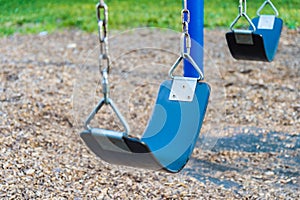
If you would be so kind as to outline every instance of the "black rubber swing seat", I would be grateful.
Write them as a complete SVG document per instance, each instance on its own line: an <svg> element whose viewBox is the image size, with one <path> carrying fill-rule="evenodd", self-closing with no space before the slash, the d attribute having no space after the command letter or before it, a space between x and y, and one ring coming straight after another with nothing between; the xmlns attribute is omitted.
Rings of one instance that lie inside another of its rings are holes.
<svg viewBox="0 0 300 200"><path fill-rule="evenodd" d="M256 29L254 32L253 29L250 25L250 29L245 31L243 30L234 30L230 32L226 33L226 38L228 46L233 57L238 60L246 60L263 61L270 62L273 60L277 50L280 37L282 29L283 23L282 19L272 16L262 15L251 20ZM265 20L266 17L272 20L268 22L266 27L258 25L261 24L260 20Z"/></svg>
<svg viewBox="0 0 300 200"><path fill-rule="evenodd" d="M175 96L171 91L174 80L163 81L160 87L154 109L145 131L141 139L132 137L125 133L97 128L86 129L80 135L88 147L98 156L105 161L113 164L124 165L155 170L162 170L174 173L179 172L187 163L191 155L197 141L205 114L210 93L210 88L208 84L204 82L195 81L195 86L193 95L188 97L190 101L175 100L171 96Z"/></svg>

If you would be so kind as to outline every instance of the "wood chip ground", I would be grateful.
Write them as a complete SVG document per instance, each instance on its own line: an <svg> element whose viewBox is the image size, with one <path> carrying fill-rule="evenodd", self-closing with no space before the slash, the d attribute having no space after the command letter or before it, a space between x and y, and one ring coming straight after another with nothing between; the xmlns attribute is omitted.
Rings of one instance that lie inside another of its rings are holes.
<svg viewBox="0 0 300 200"><path fill-rule="evenodd" d="M226 30L205 30L205 67L206 81L212 85L212 94L202 130L192 157L186 168L179 175L111 165L102 161L89 151L78 134L82 128L83 121L101 96L101 87L99 80L97 35L72 30L45 35L17 35L0 39L0 199L203 199L300 199L300 55L300 31L284 29L275 61L270 63L247 61L236 61L232 58L226 45L225 36ZM110 76L111 96L129 122L133 135L141 136L151 112L159 83L167 77L168 70L178 56L179 50L179 33L151 28L111 33L110 48L113 63ZM94 120L93 125L120 130L120 125L110 110L106 109ZM176 73L180 74L180 68Z"/></svg>

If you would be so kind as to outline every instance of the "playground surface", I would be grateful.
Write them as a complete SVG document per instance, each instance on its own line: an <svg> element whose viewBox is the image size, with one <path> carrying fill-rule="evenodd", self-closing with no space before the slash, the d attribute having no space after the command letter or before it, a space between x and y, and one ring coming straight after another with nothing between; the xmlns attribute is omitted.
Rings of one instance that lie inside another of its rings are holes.
<svg viewBox="0 0 300 200"><path fill-rule="evenodd" d="M271 63L244 61L236 61L232 58L226 45L225 36L226 30L205 30L205 67L206 81L212 85L211 100L198 142L191 159L185 169L180 174L173 174L111 165L102 161L90 152L78 135L83 121L99 96L99 80L97 35L72 30L50 34L42 33L38 35L13 36L0 39L0 171L0 199L7 199L188 199L300 199L300 35L300 31L284 29L275 61ZM111 33L110 50L113 62L110 82L112 97L128 121L133 135L140 136L145 128L155 100L158 86L161 81L168 78L167 71L178 56L180 33L152 28ZM97 126L118 129L118 125L109 111L105 111L95 123Z"/></svg>

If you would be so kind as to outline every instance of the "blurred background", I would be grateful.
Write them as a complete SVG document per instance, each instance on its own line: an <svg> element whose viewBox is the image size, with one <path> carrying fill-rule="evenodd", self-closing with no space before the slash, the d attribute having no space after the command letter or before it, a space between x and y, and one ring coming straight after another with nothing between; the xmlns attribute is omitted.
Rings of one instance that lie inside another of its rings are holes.
<svg viewBox="0 0 300 200"><path fill-rule="evenodd" d="M80 29L89 32L95 32L97 28L95 25L95 4L99 1L95 0L49 0L45 1L41 0L0 0L0 36L10 35L16 33L24 34L31 33L39 33L52 32L56 30L67 29ZM110 10L109 17L109 23L110 29L123 30L139 27L156 27L180 30L180 20L181 1L169 0L159 0L155 1L143 0L106 0ZM238 9L238 0L213 0L215 1L205 0L205 27L209 29L219 27L227 28L237 15ZM297 29L300 25L300 0L275 0L272 1L279 11L281 17L284 21L285 25L290 29ZM248 2L248 15L252 18L256 16L256 11L264 1L262 0L252 0ZM263 12L269 12L267 8Z"/></svg>

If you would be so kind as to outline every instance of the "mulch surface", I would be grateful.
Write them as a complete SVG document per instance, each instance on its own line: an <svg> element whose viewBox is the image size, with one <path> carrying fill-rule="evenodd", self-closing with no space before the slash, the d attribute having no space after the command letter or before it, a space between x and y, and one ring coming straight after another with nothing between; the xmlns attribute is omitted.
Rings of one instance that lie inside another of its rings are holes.
<svg viewBox="0 0 300 200"><path fill-rule="evenodd" d="M0 170L0 199L7 199L202 199L300 199L300 193L300 56L300 30L283 30L282 36L275 60L270 63L247 61L237 61L232 58L226 45L225 36L226 30L205 30L205 70L206 80L212 87L210 102L200 136L191 159L182 172L175 174L112 165L100 160L85 146L78 134L83 128L83 122L101 95L101 88L98 64L98 41L96 35L73 30L44 35L17 35L0 39ZM111 33L110 46L112 65L110 78L111 96L129 123L132 135L141 136L151 113L159 84L163 80L168 79L167 72L179 54L179 33L151 28ZM110 109L103 109L93 122L93 126L115 129L123 129ZM180 74L180 68L176 73Z"/></svg>

